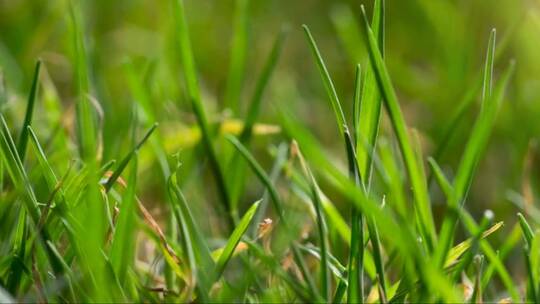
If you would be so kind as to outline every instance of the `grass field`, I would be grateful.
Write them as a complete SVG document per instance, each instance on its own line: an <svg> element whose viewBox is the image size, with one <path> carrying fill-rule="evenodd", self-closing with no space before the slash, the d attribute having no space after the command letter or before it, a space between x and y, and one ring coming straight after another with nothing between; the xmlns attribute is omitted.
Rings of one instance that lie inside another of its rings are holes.
<svg viewBox="0 0 540 304"><path fill-rule="evenodd" d="M531 0L297 1L208 0L116 1L54 0L48 1L0 0L0 302L207 302L289 303L293 302L372 303L540 302L540 168L538 142L540 131L540 3Z"/></svg>

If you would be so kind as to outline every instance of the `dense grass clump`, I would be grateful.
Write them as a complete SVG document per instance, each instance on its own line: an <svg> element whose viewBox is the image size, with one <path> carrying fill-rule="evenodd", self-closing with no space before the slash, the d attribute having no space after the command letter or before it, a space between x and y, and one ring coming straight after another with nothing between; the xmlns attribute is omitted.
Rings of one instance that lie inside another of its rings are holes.
<svg viewBox="0 0 540 304"><path fill-rule="evenodd" d="M410 127L431 120L429 115L410 119L403 101L411 92L398 91L408 80L407 67L391 69L394 44L387 45L387 7L384 0L375 0L368 6L338 6L331 13L337 35L351 62L336 82L325 53L333 45L321 41L317 25L264 27L265 43L257 47L250 39L254 1L235 0L229 60L223 67L218 57L205 60L205 37L190 31L192 12L182 0L167 1L165 20L153 20L165 34L159 36L159 55L127 56L114 60L96 50L108 48L89 17L107 5L71 0L53 7L48 18L63 20L63 50L37 60L27 87L7 51L0 42L0 66L3 76L0 91L0 302L297 302L368 303L425 302L481 302L485 301L540 302L540 235L535 226L540 219L535 204L534 143L526 150L517 191L509 192L517 206L501 208L503 197L487 208L473 203L493 189L475 189L494 133L515 79L516 62L507 58L508 38L497 44L496 29L484 36L485 46L470 49L484 60L469 70L457 68L460 49L441 36L444 75L464 81L461 103L454 103L429 143L427 131ZM298 46L309 65L297 82L316 80L315 90L324 102L311 104L291 87L293 71L279 68L288 44ZM223 89L214 94L199 66L223 74ZM460 11L443 0L440 7L419 0L429 17ZM127 32L113 33L114 41L143 49L151 46L138 41L144 34L142 30L126 40ZM435 32L464 25L436 23ZM301 118L308 116L316 126L309 129ZM456 92L440 90L436 94L456 97ZM58 72L57 60L69 72ZM448 31L448 39L459 37Z"/></svg>

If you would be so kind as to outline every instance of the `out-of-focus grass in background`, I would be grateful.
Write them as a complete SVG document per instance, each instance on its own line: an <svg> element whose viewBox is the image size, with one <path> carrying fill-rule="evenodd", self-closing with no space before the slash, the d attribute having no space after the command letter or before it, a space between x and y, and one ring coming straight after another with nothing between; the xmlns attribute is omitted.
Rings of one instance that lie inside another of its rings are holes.
<svg viewBox="0 0 540 304"><path fill-rule="evenodd" d="M7 103L0 105L15 133L22 124L36 60L42 59L40 86L32 125L59 177L68 170L75 150L75 104L78 97L70 18L71 2L80 20L86 48L91 107L98 115L96 127L101 135L97 150L100 166L113 159L120 160L132 150L134 133L137 141L155 121L161 124L138 156L138 173L135 192L170 238L182 233L170 227L169 174L176 171L177 160L181 165L176 177L195 219L213 249L223 246L231 231L221 207L220 194L214 183L215 173L207 156L208 147L201 145L201 135L187 88L173 1L122 0L118 1L41 1L0 0L0 66L7 94ZM494 210L496 221L504 221L506 226L489 238L495 249L503 244L517 221L516 212L528 213L540 197L540 151L537 143L540 131L540 2L531 0L404 1L388 0L386 6L384 57L408 125L417 130L423 156L434 156L446 175L453 178L480 108L480 88L488 38L492 28L497 28L497 50L495 62L495 80L505 69L511 58L516 60L516 68L470 190L466 207L476 219L481 217L485 209ZM356 63L366 68L369 60L363 32L359 1L276 0L248 2L245 64L240 66L238 94L228 81L233 77L229 69L233 39L235 8L240 1L185 0L185 9L203 102L211 129L221 128L221 132L239 134L260 75L277 36L284 26L289 31L273 75L262 97L261 113L257 121L250 151L268 172L281 143L295 135L287 128L286 117L291 117L321 143L334 166L346 172L347 164L342 141L301 25L307 24L313 34L336 86L346 117L351 117ZM246 189L238 194L238 220L265 190L239 157L239 189ZM349 219L350 203L323 177L318 184L345 218ZM442 223L445 198L432 177L429 184L437 231ZM219 136L213 144L221 164L237 153L228 141ZM526 276L523 263L507 259L508 270L520 285ZM36 191L39 202L46 202L50 194L36 171L29 171L31 179L39 181ZM391 122L384 113L380 133L392 141ZM468 99L473 101L455 125L450 125L459 109ZM306 154L316 175L323 175L313 155ZM335 246L335 255L343 262L347 255L344 246ZM302 207L293 208L291 212L306 222ZM141 248L136 252L143 260L151 249ZM455 238L460 241L469 235L460 228ZM271 300L292 299L282 295L265 295ZM244 268L249 262L243 258L233 265ZM239 299L223 291L219 299ZM287 244L287 237L277 237L273 242ZM512 250L512 257L522 258L521 250ZM14 203L5 194L0 204ZM374 4L368 1L364 4L370 13ZM58 130L65 130L68 136L57 136ZM293 224L295 229L317 230ZM293 203L300 200L287 192ZM272 218L282 225L274 210ZM444 137L449 128L453 130L452 136ZM497 280L494 290L503 285ZM447 139L444 149L437 149ZM223 165L225 171L236 170ZM532 216L535 225L540 218ZM134 115L135 102L139 108ZM129 173L122 177L129 181Z"/></svg>

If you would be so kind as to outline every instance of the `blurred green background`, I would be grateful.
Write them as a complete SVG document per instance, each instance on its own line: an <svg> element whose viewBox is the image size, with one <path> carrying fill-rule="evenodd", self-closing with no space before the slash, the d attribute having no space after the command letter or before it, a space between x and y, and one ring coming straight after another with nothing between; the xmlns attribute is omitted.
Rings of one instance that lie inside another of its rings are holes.
<svg viewBox="0 0 540 304"><path fill-rule="evenodd" d="M540 134L540 2L520 0L387 0L387 9L385 58L408 124L419 131L424 156L434 155L443 135L455 112L481 76L489 32L497 27L498 55L495 67L496 75L513 58L517 63L517 70L494 130L487 153L480 165L467 206L475 215L487 208L494 210L497 218L515 222L516 204L531 201L524 181L527 171L534 177L540 174L535 142ZM171 155L180 150L188 196L205 196L209 194L203 183L189 182L202 178L212 181L196 163L202 153L190 143L190 129L195 123L183 86L177 40L172 15L172 1L116 0L82 1L81 7L91 70L92 95L103 108L103 162L126 154L131 125L131 107L137 96L130 84L130 75L136 75L151 103ZM360 1L286 0L251 1L244 83L241 93L240 109L245 110L264 61L278 32L285 26L290 28L284 51L264 99L260 122L275 126L281 126L280 110L290 112L319 140L340 167L345 167L342 145L323 86L301 29L302 24L309 25L321 50L348 115L351 111L355 63L367 63L360 23ZM45 68L42 77L47 89L41 90L42 100L47 92L55 92L62 103L67 121L72 112L75 91L70 57L69 1L0 0L0 62L9 97L6 107L13 120L22 119L35 61L42 57ZM212 123L244 115L225 110L223 103L230 58L235 0L186 0L186 10L205 103ZM479 94L475 94L472 106L458 122L455 134L439 158L439 162L451 177L479 108ZM152 159L143 164L139 191L157 214L165 192L158 165ZM271 161L266 147L287 138L285 132L258 137L253 146L257 156L268 168ZM246 187L245 204L259 197L263 187L255 183ZM54 132L38 110L36 122L43 137ZM199 217L210 211L199 205ZM367 10L371 11L371 1L366 1ZM46 106L38 104L38 109L44 110Z"/></svg>

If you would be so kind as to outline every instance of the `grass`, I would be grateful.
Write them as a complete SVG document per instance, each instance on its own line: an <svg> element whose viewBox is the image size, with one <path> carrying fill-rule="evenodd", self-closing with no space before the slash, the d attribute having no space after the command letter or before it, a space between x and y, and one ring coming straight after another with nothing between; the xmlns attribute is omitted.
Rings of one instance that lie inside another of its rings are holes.
<svg viewBox="0 0 540 304"><path fill-rule="evenodd" d="M395 4L382 0L369 3L371 19L363 4L357 12L337 4L328 15L346 55L348 72L340 74L325 27L304 17L302 26L253 27L260 4L249 0L235 0L229 26L232 38L228 49L219 48L228 58L224 65L200 32L201 14L195 1L169 0L167 20L155 20L161 38L149 44L163 52L153 58L100 56L100 48L107 49L89 10L93 4L73 0L54 7L48 18L65 15L66 36L59 45L66 46L56 57L44 52L27 80L19 77L0 37L0 71L7 76L0 88L0 302L302 302L363 303L540 302L540 219L534 203L539 190L534 170L534 151L525 151L525 163L509 170L491 161L493 145L499 144L509 116L508 98L518 98L519 66L505 54L510 42L498 46L494 28L486 38L487 47L465 49L484 61L460 72L460 48L448 49L461 38L444 24L442 8L463 19L456 6L420 1L416 4L433 24L433 35L445 34L432 51L451 61L443 63L440 81L464 81L465 98L445 108L452 113L436 125L442 129L430 141L426 126L432 119L410 105L424 84L410 84L414 68L400 65L400 42L422 45L418 28L404 38L388 34L396 29L386 26ZM521 190L519 207L506 205L493 184ZM296 51L307 64L297 72L284 68ZM452 99L458 94L440 85L434 94ZM69 70L58 81L56 60ZM127 102L112 101L117 86ZM504 175L519 175L518 182L505 184ZM212 82L212 73L223 74L219 85ZM116 63L115 73L107 73L108 60ZM130 37L130 47L148 47ZM128 32L112 35L120 42ZM511 125L520 135L527 128ZM490 180L482 171L497 172ZM253 37L254 29L262 30L261 37ZM28 80L28 89L16 81ZM450 139L462 142L455 148ZM111 76L121 78L121 86Z"/></svg>

